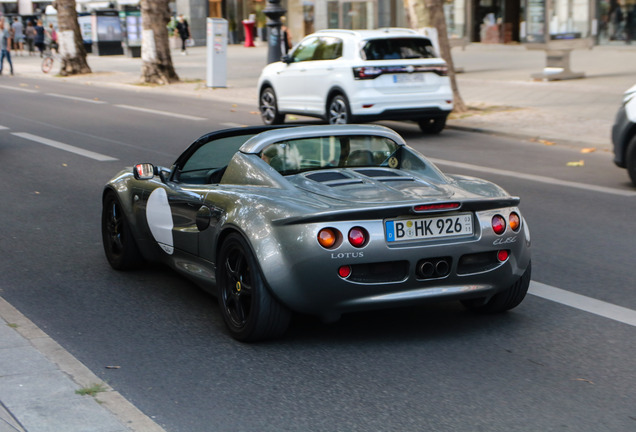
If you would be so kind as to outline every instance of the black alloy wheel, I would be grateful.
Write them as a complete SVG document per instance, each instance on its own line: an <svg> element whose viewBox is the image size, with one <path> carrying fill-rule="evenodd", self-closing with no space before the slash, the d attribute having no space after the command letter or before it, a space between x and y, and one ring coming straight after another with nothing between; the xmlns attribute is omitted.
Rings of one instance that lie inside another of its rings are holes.
<svg viewBox="0 0 636 432"><path fill-rule="evenodd" d="M279 114L276 96L274 90L270 87L266 87L261 93L259 106L262 122L267 125L275 125L284 123L285 114Z"/></svg>
<svg viewBox="0 0 636 432"><path fill-rule="evenodd" d="M245 342L276 338L282 336L289 324L291 313L271 295L263 280L262 275L250 248L242 236L236 233L232 233L224 240L219 256L217 271L218 296L219 304L226 325L230 333L235 339Z"/></svg>
<svg viewBox="0 0 636 432"><path fill-rule="evenodd" d="M102 217L102 237L104 250L111 267L117 270L127 270L137 268L142 264L143 260L133 236L127 220L120 203L118 199L112 191L106 194L103 202Z"/></svg>
<svg viewBox="0 0 636 432"><path fill-rule="evenodd" d="M327 119L329 124L346 124L351 123L351 116L349 104L345 96L341 95L335 95L330 101L328 105L327 114Z"/></svg>

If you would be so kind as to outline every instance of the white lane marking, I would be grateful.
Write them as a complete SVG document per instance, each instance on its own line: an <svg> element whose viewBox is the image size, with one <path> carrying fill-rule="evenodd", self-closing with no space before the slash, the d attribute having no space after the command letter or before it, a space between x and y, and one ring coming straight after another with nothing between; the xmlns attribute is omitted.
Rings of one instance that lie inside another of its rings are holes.
<svg viewBox="0 0 636 432"><path fill-rule="evenodd" d="M54 97L67 99L84 102L96 104L105 104L108 102L103 101L85 98L66 95L53 93L46 93L47 96L51 96Z"/></svg>
<svg viewBox="0 0 636 432"><path fill-rule="evenodd" d="M574 293L558 288L537 282L532 280L528 292L533 295L577 309L636 327L636 311L609 303Z"/></svg>
<svg viewBox="0 0 636 432"><path fill-rule="evenodd" d="M197 121L202 121L208 119L199 117L186 115L175 113L144 108L126 105L113 105L120 108L121 108L143 112L148 113L165 116L183 119Z"/></svg>
<svg viewBox="0 0 636 432"><path fill-rule="evenodd" d="M0 130L8 130L9 128L10 127L2 126L0 124Z"/></svg>
<svg viewBox="0 0 636 432"><path fill-rule="evenodd" d="M29 89L18 87L8 86L4 85L0 85L0 88L11 90L24 92L29 93L38 93L39 91L31 89Z"/></svg>
<svg viewBox="0 0 636 432"><path fill-rule="evenodd" d="M574 188L588 191L592 191L628 197L636 197L636 191L632 191L606 187L595 185L566 181L548 177L492 168L458 162L444 160L433 158L429 158L433 163L443 165L480 172L490 173L537 182Z"/></svg>
<svg viewBox="0 0 636 432"><path fill-rule="evenodd" d="M56 141L27 133L21 132L16 133L12 133L12 135L36 142L62 150L99 161L116 161L118 159L80 148Z"/></svg>

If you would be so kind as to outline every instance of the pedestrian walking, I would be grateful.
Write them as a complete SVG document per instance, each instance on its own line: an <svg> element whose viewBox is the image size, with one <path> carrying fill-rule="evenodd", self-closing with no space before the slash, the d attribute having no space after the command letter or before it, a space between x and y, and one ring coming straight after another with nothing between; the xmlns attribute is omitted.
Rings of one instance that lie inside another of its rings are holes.
<svg viewBox="0 0 636 432"><path fill-rule="evenodd" d="M292 46L290 35L288 29L286 25L286 17L282 16L281 19L281 26L280 30L281 34L281 51L282 55L287 55Z"/></svg>
<svg viewBox="0 0 636 432"><path fill-rule="evenodd" d="M0 74L1 76L5 58L6 57L10 67L10 71L11 75L14 75L13 65L12 63L10 51L11 51L12 40L11 31L8 24L5 24L5 19L0 17L0 35L1 39L0 68Z"/></svg>
<svg viewBox="0 0 636 432"><path fill-rule="evenodd" d="M40 19L38 19L35 28L36 36L35 34L34 43L38 49L41 57L42 57L45 49L45 30Z"/></svg>
<svg viewBox="0 0 636 432"><path fill-rule="evenodd" d="M60 52L58 50L59 45L58 44L58 40L57 33L53 24L51 23L50 22L49 27L47 34L48 38L50 42L49 43L49 47L51 51L55 51L56 53Z"/></svg>
<svg viewBox="0 0 636 432"><path fill-rule="evenodd" d="M25 40L27 45L27 49L29 53L29 57L30 56L34 55L34 42L36 34L36 32L32 22L30 20L28 21L27 22L27 26L25 30Z"/></svg>
<svg viewBox="0 0 636 432"><path fill-rule="evenodd" d="M18 17L14 17L14 21L12 26L15 48L17 55L21 56L23 55L24 43L25 36L24 33L24 27L21 21Z"/></svg>
<svg viewBox="0 0 636 432"><path fill-rule="evenodd" d="M178 22L176 28L178 32L182 42L181 52L182 56L187 54L186 48L188 39L191 37L189 26L187 21L182 14L178 16Z"/></svg>

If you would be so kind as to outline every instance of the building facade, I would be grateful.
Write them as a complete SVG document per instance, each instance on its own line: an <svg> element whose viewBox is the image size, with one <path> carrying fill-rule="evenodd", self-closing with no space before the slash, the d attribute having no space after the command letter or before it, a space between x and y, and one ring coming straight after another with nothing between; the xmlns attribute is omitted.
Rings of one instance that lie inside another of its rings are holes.
<svg viewBox="0 0 636 432"><path fill-rule="evenodd" d="M544 30L553 38L592 38L596 44L629 44L636 36L636 0L445 0L444 6L450 40L459 43L477 42L486 43L514 43L530 41L535 35ZM381 27L408 27L403 0L281 0L281 6L287 10L286 23L293 41L297 42L305 35L317 30L329 28L370 29ZM175 0L170 3L171 11L188 16L193 35L198 42L205 41L206 17L221 17L229 21L230 43L240 43L244 38L244 20L252 18L256 27L260 29L266 28L266 18L262 11L267 7L267 0ZM0 0L0 13L7 15L29 15L42 13L50 1L34 2L30 0ZM122 8L124 4L129 6L139 0L77 0L78 8L85 11L111 6ZM265 35L261 29L258 34Z"/></svg>

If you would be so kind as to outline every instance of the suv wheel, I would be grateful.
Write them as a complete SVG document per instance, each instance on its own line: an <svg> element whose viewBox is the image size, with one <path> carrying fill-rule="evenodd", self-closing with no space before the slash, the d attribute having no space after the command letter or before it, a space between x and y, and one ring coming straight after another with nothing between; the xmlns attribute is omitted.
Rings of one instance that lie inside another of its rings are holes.
<svg viewBox="0 0 636 432"><path fill-rule="evenodd" d="M347 124L351 122L351 117L349 105L347 99L342 95L335 95L330 101L328 105L327 114L327 119L329 124Z"/></svg>
<svg viewBox="0 0 636 432"><path fill-rule="evenodd" d="M634 186L636 186L636 135L629 141L626 154L626 167L628 171L629 176Z"/></svg>
<svg viewBox="0 0 636 432"><path fill-rule="evenodd" d="M430 118L418 120L417 122L422 132L426 134L439 134L444 129L446 122L446 117L440 117L436 118Z"/></svg>
<svg viewBox="0 0 636 432"><path fill-rule="evenodd" d="M270 125L282 124L284 121L285 115L278 112L276 96L274 91L271 87L267 87L261 92L259 108L263 124Z"/></svg>

